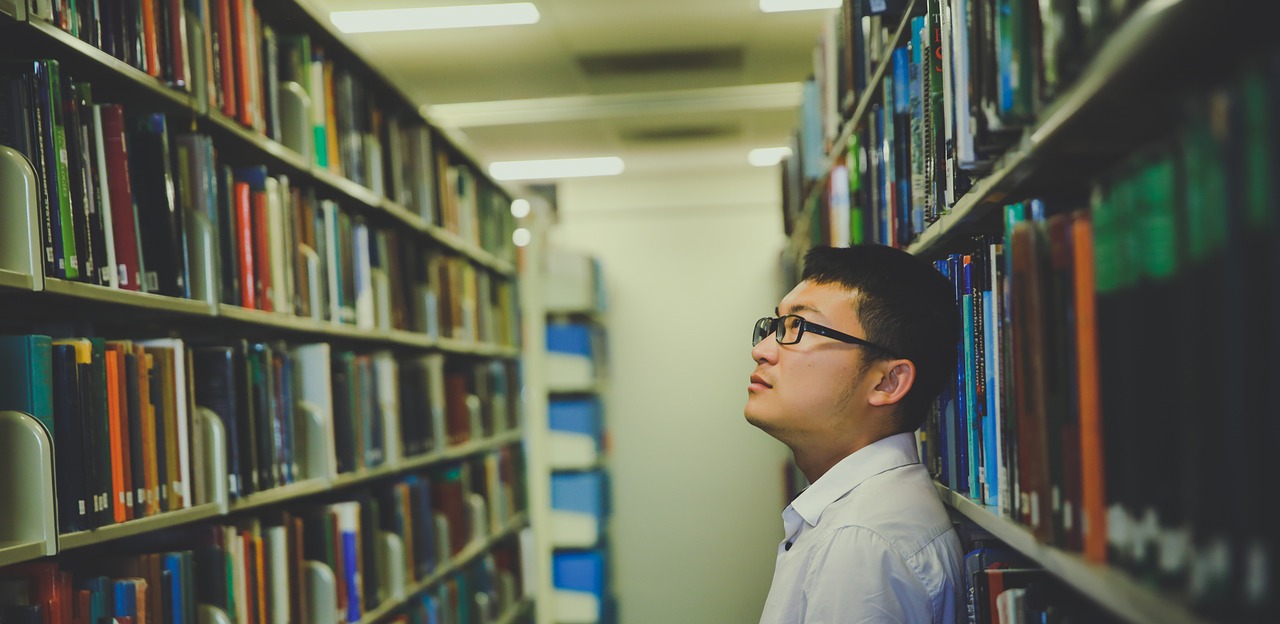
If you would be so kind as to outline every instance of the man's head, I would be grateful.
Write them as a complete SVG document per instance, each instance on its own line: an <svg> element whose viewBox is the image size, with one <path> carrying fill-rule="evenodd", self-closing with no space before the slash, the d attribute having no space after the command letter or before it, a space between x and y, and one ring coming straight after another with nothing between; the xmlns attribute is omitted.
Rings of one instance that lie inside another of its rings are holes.
<svg viewBox="0 0 1280 624"><path fill-rule="evenodd" d="M798 316L781 321L785 343L814 323L821 328L806 330L795 344L779 344L773 333L756 343L751 355L757 363L745 411L748 421L792 446L849 439L861 446L891 434L918 428L954 366L960 331L953 286L928 262L903 251L873 244L846 248L814 248L806 255L802 281L781 302L776 314ZM822 335L821 326L836 331L838 336Z"/></svg>

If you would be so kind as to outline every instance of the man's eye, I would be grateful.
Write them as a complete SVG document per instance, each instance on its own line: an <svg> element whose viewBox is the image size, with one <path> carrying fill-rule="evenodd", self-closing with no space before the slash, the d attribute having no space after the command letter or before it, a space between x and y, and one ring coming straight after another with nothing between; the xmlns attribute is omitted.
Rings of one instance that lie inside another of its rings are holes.
<svg viewBox="0 0 1280 624"><path fill-rule="evenodd" d="M800 327L803 322L802 318L796 317L788 317L785 322L788 333L796 330Z"/></svg>

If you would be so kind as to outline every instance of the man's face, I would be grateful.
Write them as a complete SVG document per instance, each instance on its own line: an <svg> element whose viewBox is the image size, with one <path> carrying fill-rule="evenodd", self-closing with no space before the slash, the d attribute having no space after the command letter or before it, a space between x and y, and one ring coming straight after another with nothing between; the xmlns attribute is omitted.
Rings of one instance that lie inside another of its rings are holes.
<svg viewBox="0 0 1280 624"><path fill-rule="evenodd" d="M864 407L857 399L862 381L857 379L863 355L861 348L806 331L798 344L782 345L771 335L760 341L750 352L757 365L750 379L747 402L744 411L747 421L789 445L804 444L806 440L819 440L840 433L846 433L855 425ZM778 309L779 315L795 314L809 321L861 338L866 336L855 312L853 293L838 284L815 284L805 280L783 298Z"/></svg>

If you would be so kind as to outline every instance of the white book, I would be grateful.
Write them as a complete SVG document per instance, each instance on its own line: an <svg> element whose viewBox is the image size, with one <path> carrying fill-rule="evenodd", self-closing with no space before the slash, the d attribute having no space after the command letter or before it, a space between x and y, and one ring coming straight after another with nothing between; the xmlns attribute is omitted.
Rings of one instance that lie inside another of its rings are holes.
<svg viewBox="0 0 1280 624"><path fill-rule="evenodd" d="M174 368L173 372L175 383L175 412L172 421L176 428L177 447L179 471L178 475L168 475L170 480L168 484L170 505L174 504L176 494L181 503L175 508L187 508L191 506L191 458L190 435L191 430L188 391L188 376L185 344L181 338L162 338L137 341L145 347L172 349Z"/></svg>
<svg viewBox="0 0 1280 624"><path fill-rule="evenodd" d="M376 324L374 309L374 297L372 281L372 265L371 261L369 232L367 224L360 220L356 220L353 224L353 236L356 326L362 329L373 329Z"/></svg>
<svg viewBox="0 0 1280 624"><path fill-rule="evenodd" d="M373 359L376 382L376 396L379 416L382 420L384 463L394 464L399 462L402 448L399 419L401 413L398 364L391 351L381 351L373 353Z"/></svg>
<svg viewBox="0 0 1280 624"><path fill-rule="evenodd" d="M263 532L265 575L268 583L267 600L268 624L290 624L289 600L292 590L299 589L289 587L288 535L284 526L267 526Z"/></svg>
<svg viewBox="0 0 1280 624"><path fill-rule="evenodd" d="M115 251L113 223L109 189L107 160L105 150L101 111L103 105L93 105L92 112L94 123L94 143L95 157L97 161L98 183L100 190L100 207L103 221L105 250L107 265L104 269L106 273L108 286L112 288L120 288L120 278L123 274L127 278L126 268L122 265L118 265Z"/></svg>
<svg viewBox="0 0 1280 624"><path fill-rule="evenodd" d="M340 323L342 319L340 279L341 266L338 261L337 218L338 205L331 200L323 200L320 205L323 227L323 235L325 242L325 256L324 260L328 295L329 320L334 323Z"/></svg>
<svg viewBox="0 0 1280 624"><path fill-rule="evenodd" d="M295 397L299 404L295 412L305 417L298 419L303 425L295 435L295 446L304 450L295 453L302 459L301 473L307 478L337 477L336 444L334 427L332 377L331 372L331 347L327 342L295 346L293 353L295 376Z"/></svg>
<svg viewBox="0 0 1280 624"><path fill-rule="evenodd" d="M439 353L433 353L422 357L428 377L429 409L430 424L432 432L432 437L435 449L442 449L447 444L445 421L444 355Z"/></svg>
<svg viewBox="0 0 1280 624"><path fill-rule="evenodd" d="M954 0L954 10L950 17L951 21L953 70L952 76L954 103L954 132L957 166L963 167L976 161L976 153L973 138L973 127L970 111L971 103L968 85L970 81L969 34L966 25L971 0Z"/></svg>

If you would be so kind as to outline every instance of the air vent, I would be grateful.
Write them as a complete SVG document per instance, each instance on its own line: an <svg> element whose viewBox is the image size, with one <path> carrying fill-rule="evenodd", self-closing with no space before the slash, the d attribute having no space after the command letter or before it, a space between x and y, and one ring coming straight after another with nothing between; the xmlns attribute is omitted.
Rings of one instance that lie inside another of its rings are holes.
<svg viewBox="0 0 1280 624"><path fill-rule="evenodd" d="M743 64L743 50L739 48L718 48L714 49L683 50L658 52L603 54L579 57L579 63L582 69L588 76L597 77L620 75L637 75L682 72L740 70Z"/></svg>
<svg viewBox="0 0 1280 624"><path fill-rule="evenodd" d="M735 124L703 124L699 125L678 125L624 128L619 130L619 136L626 141L636 143L647 143L681 141L692 141L727 138L740 134L741 128Z"/></svg>

